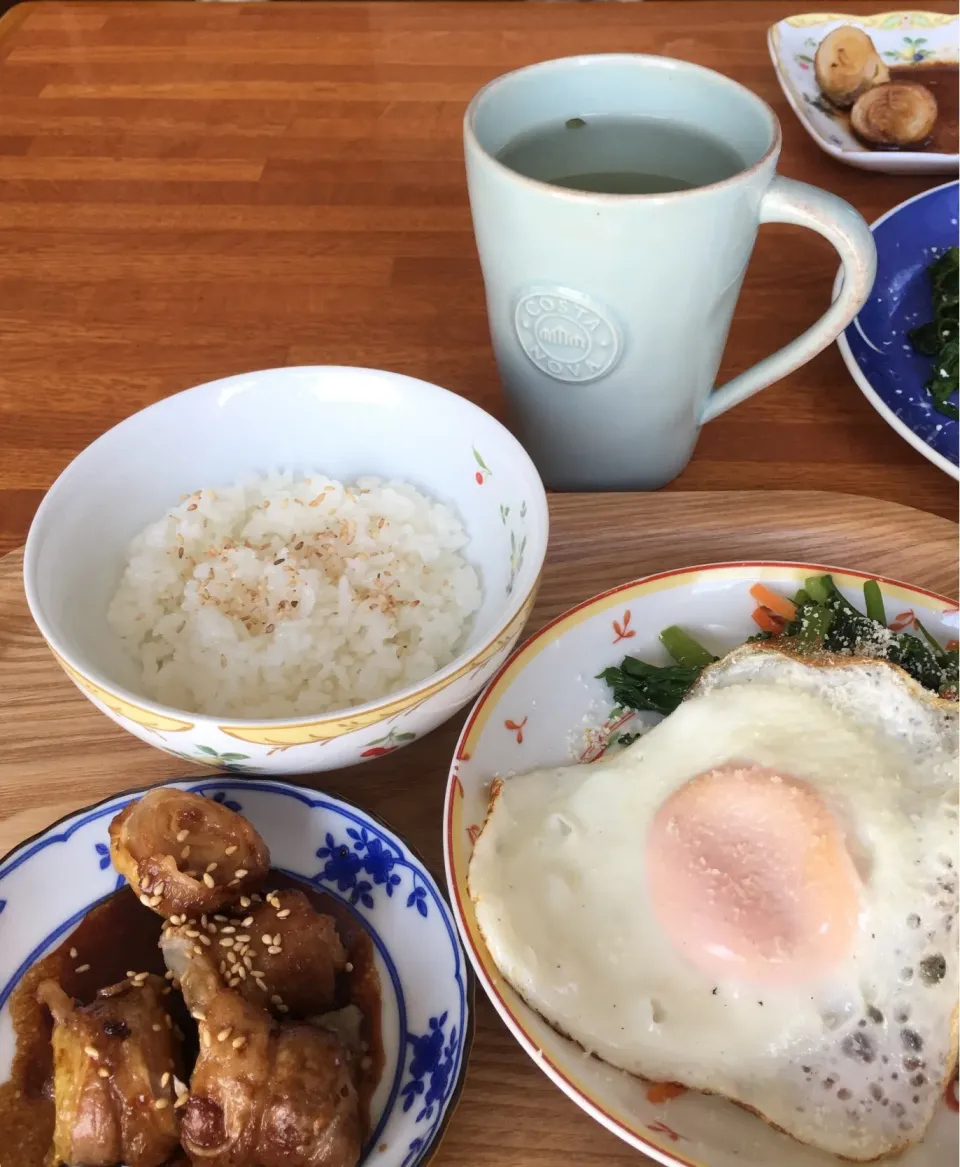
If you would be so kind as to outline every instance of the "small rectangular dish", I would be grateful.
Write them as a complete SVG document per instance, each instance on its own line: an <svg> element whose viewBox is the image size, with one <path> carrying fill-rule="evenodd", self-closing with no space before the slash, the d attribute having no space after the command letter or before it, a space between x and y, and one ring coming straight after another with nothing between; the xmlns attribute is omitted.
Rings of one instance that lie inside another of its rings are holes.
<svg viewBox="0 0 960 1167"><path fill-rule="evenodd" d="M894 79L924 82L936 65L957 65L960 16L920 11L899 11L863 17L829 12L814 12L789 17L770 27L767 44L781 88L803 127L824 151L841 162L861 169L900 174L956 174L960 163L960 154L929 149L870 149L852 133L848 112L836 109L821 93L814 72L814 56L821 41L835 29L846 24L863 30L871 39L881 59L893 73ZM941 118L949 119L953 125L951 136L956 139L956 82L937 86Z"/></svg>

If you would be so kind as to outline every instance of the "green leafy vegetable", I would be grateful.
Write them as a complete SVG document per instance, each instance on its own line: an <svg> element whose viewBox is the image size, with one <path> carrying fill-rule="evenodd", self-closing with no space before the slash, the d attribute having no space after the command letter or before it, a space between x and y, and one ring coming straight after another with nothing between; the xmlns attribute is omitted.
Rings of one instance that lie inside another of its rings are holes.
<svg viewBox="0 0 960 1167"><path fill-rule="evenodd" d="M666 715L676 708L702 671L700 667L690 668L678 665L659 667L627 655L623 660L619 668L611 667L598 675L612 688L615 703L626 708L649 710Z"/></svg>
<svg viewBox="0 0 960 1167"><path fill-rule="evenodd" d="M883 658L897 664L926 688L939 693L953 691L957 686L958 655L936 645L936 650L919 638L905 633L897 633L860 612L847 601L836 587L831 576L825 574L819 581L826 595L825 606L832 614L830 629L823 642L826 651Z"/></svg>
<svg viewBox="0 0 960 1167"><path fill-rule="evenodd" d="M661 632L659 639L663 646L679 665L690 668L701 668L717 659L687 633L677 626L671 626Z"/></svg>
<svg viewBox="0 0 960 1167"><path fill-rule="evenodd" d="M881 591L876 580L868 580L863 587L864 597L867 617L886 627L886 614Z"/></svg>
<svg viewBox="0 0 960 1167"><path fill-rule="evenodd" d="M883 598L877 581L868 581L863 590L868 614L862 613L846 600L829 575L810 577L794 599L797 606L796 617L785 627L783 635L792 651L802 653L819 651L886 659L899 666L927 689L945 696L956 697L960 676L960 654L957 649L942 647L917 620L920 637L893 631L886 626ZM705 667L717 659L680 628L672 626L661 633L660 640L678 663L659 667L630 656L624 657L619 667L610 667L599 675L611 688L616 706L667 714L676 709ZM750 636L747 643L779 639L767 631ZM624 746L637 735L625 734L618 740Z"/></svg>
<svg viewBox="0 0 960 1167"><path fill-rule="evenodd" d="M791 624L792 634L795 638L796 647L800 651L813 651L823 648L833 621L833 614L828 607L809 601L798 610L797 619Z"/></svg>
<svg viewBox="0 0 960 1167"><path fill-rule="evenodd" d="M825 604L829 595L829 591L824 582L827 577L809 577L805 582L805 591L808 597L807 602L813 602L819 604Z"/></svg>
<svg viewBox="0 0 960 1167"><path fill-rule="evenodd" d="M916 351L932 359L932 375L925 387L932 395L935 410L955 420L960 416L957 405L948 400L960 387L960 292L957 287L960 276L960 247L951 247L928 268L935 319L912 330L909 334L910 341Z"/></svg>

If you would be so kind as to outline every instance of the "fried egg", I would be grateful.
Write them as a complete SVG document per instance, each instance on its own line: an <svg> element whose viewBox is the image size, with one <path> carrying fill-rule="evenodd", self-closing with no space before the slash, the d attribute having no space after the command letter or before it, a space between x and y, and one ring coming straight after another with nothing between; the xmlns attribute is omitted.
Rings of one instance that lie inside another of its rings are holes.
<svg viewBox="0 0 960 1167"><path fill-rule="evenodd" d="M921 1139L957 1061L957 712L888 662L823 657L813 660L749 645L707 669L687 701L631 746L598 763L537 771L494 783L489 812L471 859L468 881L479 929L500 972L533 1009L589 1052L630 1073L726 1096L808 1145L854 1160L876 1159Z"/></svg>

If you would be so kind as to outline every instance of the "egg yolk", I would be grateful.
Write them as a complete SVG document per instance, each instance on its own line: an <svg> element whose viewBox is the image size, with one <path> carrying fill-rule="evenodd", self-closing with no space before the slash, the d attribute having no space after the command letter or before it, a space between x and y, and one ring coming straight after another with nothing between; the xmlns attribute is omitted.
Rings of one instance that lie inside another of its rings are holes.
<svg viewBox="0 0 960 1167"><path fill-rule="evenodd" d="M686 957L711 977L785 983L811 980L839 963L853 948L859 905L859 880L840 827L812 785L761 767L731 763L698 775L674 792L659 809L651 825L647 851L647 874L653 909L662 928Z"/></svg>

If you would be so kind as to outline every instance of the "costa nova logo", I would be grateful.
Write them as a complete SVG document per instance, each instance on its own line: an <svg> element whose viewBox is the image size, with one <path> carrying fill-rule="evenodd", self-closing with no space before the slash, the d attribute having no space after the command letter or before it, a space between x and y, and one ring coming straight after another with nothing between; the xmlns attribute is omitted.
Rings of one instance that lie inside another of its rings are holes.
<svg viewBox="0 0 960 1167"><path fill-rule="evenodd" d="M564 289L542 289L525 293L518 301L515 314L515 327L520 344L528 358L546 374L562 382L586 383L602 377L613 368L620 356L621 342L619 333L609 314L584 295Z"/></svg>

